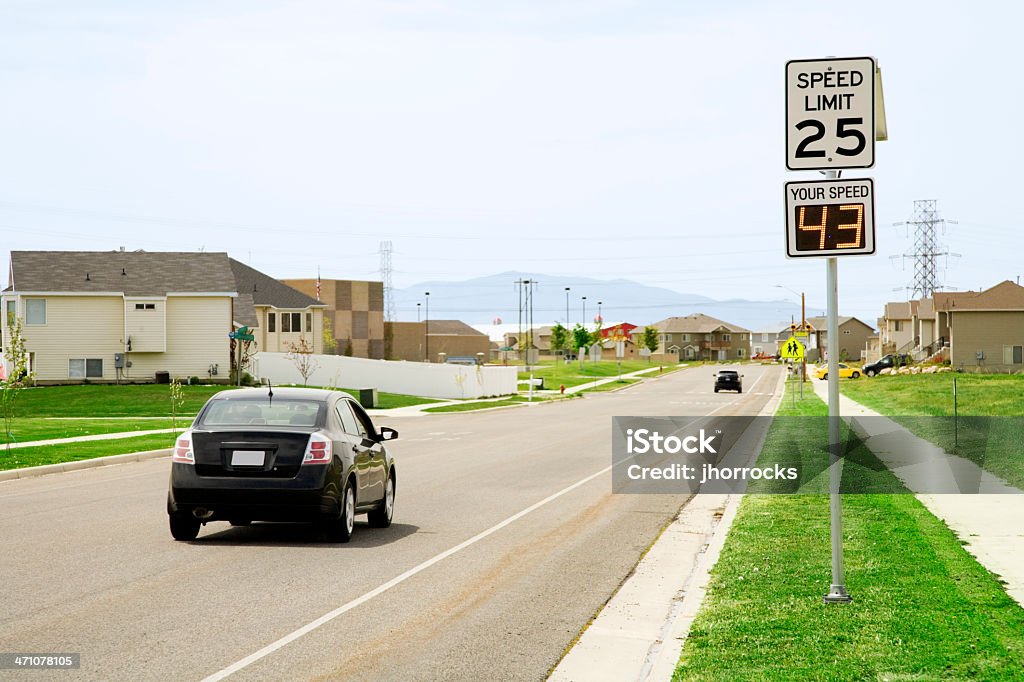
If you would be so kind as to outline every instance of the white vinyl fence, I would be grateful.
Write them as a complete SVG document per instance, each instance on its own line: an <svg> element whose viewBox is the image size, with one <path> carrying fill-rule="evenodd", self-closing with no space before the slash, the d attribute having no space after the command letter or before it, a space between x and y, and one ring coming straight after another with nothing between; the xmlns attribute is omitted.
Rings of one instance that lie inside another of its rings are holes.
<svg viewBox="0 0 1024 682"><path fill-rule="evenodd" d="M375 360L332 355L314 355L313 359L315 368L308 380L309 385L344 388L376 388L383 392L449 399L477 398L513 394L517 389L517 371L515 367L447 365L415 362ZM304 381L293 361L284 353L259 352L253 357L250 373L260 379L268 379L274 384L300 384Z"/></svg>

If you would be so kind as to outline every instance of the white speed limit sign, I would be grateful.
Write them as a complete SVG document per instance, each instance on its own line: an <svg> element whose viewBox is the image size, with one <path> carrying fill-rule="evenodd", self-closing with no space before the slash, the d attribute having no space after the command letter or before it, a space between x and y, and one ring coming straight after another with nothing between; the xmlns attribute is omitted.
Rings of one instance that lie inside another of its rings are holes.
<svg viewBox="0 0 1024 682"><path fill-rule="evenodd" d="M867 168L874 165L875 137L875 83L876 65L873 57L789 61L786 65L786 127L787 169L792 170L829 170Z"/></svg>

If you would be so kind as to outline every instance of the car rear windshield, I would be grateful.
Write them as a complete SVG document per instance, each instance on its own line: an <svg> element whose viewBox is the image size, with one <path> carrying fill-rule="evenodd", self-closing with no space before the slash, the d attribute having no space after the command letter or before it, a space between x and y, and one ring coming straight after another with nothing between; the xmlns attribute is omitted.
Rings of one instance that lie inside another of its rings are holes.
<svg viewBox="0 0 1024 682"><path fill-rule="evenodd" d="M204 412L199 423L199 428L258 425L293 426L311 427L320 425L322 421L323 403L317 401L288 399L262 399L256 400L217 400L212 402Z"/></svg>
<svg viewBox="0 0 1024 682"><path fill-rule="evenodd" d="M738 377L738 372L734 371L720 371L719 374L722 378L734 378Z"/></svg>

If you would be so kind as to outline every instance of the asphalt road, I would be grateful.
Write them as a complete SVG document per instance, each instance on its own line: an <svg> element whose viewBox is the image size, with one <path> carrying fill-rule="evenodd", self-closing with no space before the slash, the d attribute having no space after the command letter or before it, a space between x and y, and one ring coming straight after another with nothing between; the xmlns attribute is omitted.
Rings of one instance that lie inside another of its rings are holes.
<svg viewBox="0 0 1024 682"><path fill-rule="evenodd" d="M171 541L164 507L170 460L164 459L0 483L1 585L0 652L81 652L81 670L0 674L14 679L197 680L228 674L231 680L347 679L365 680L542 679L686 501L683 495L611 495L611 415L755 414L776 387L780 369L747 366L743 395L711 392L713 367L691 368L621 392L507 410L376 420L400 430L393 446L399 468L395 523L385 531L359 525L350 545L327 545L306 526L261 524L241 529L214 522L193 543Z"/></svg>

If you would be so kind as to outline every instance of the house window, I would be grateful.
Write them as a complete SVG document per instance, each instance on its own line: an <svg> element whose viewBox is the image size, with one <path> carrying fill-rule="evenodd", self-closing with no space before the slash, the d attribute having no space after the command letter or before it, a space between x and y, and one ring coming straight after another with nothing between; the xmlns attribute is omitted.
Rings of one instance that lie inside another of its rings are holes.
<svg viewBox="0 0 1024 682"><path fill-rule="evenodd" d="M151 303L135 303L135 310L155 310L155 304Z"/></svg>
<svg viewBox="0 0 1024 682"><path fill-rule="evenodd" d="M312 313L306 313L306 331L311 332L313 328L312 317Z"/></svg>
<svg viewBox="0 0 1024 682"><path fill-rule="evenodd" d="M302 318L301 313L290 313L291 321L291 327L293 332L301 332L302 330L301 326Z"/></svg>
<svg viewBox="0 0 1024 682"><path fill-rule="evenodd" d="M851 332L851 330L850 330L846 329L848 330L843 330L843 334L845 335L849 335Z"/></svg>
<svg viewBox="0 0 1024 682"><path fill-rule="evenodd" d="M287 313L281 313L281 331L286 333L292 331L291 326L291 315Z"/></svg>
<svg viewBox="0 0 1024 682"><path fill-rule="evenodd" d="M1018 345L1012 346L1008 345L1003 347L1003 364L1024 364L1024 346Z"/></svg>
<svg viewBox="0 0 1024 682"><path fill-rule="evenodd" d="M26 324L31 325L46 325L46 299L26 299Z"/></svg>
<svg viewBox="0 0 1024 682"><path fill-rule="evenodd" d="M731 340L731 335L729 334L723 334L722 337L722 341L725 342L730 342Z"/></svg>
<svg viewBox="0 0 1024 682"><path fill-rule="evenodd" d="M740 358L744 357L744 349L742 348L738 348L737 351L737 357Z"/></svg>
<svg viewBox="0 0 1024 682"><path fill-rule="evenodd" d="M71 379L94 378L102 378L103 374L103 359L69 359L69 370L68 375Z"/></svg>
<svg viewBox="0 0 1024 682"><path fill-rule="evenodd" d="M688 334L683 334L682 337L682 341L685 342L689 342L690 340L690 335Z"/></svg>
<svg viewBox="0 0 1024 682"><path fill-rule="evenodd" d="M268 313L267 318L267 326L268 332L276 332L276 313Z"/></svg>
<svg viewBox="0 0 1024 682"><path fill-rule="evenodd" d="M898 332L903 330L903 321L901 320L895 320L893 321L894 327L894 331Z"/></svg>
<svg viewBox="0 0 1024 682"><path fill-rule="evenodd" d="M6 309L7 325L12 326L16 318L16 301L12 300L8 300L6 303Z"/></svg>

